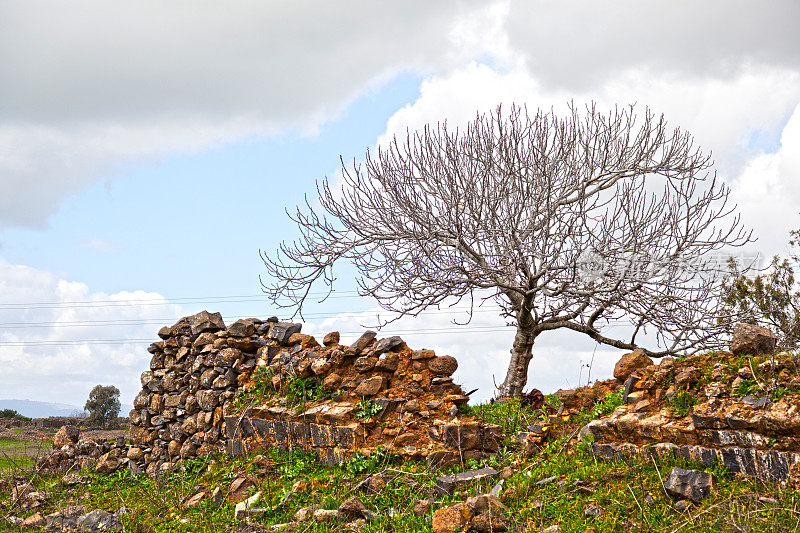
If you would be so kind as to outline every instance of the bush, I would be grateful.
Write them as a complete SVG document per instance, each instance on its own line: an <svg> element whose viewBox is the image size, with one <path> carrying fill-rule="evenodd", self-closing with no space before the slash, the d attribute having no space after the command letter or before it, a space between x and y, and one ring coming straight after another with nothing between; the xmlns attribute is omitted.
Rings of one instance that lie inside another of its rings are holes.
<svg viewBox="0 0 800 533"><path fill-rule="evenodd" d="M677 390L670 400L670 411L679 417L683 417L690 413L697 402L697 400L694 396L687 392L682 390Z"/></svg>
<svg viewBox="0 0 800 533"><path fill-rule="evenodd" d="M789 259L775 256L764 273L751 278L740 274L733 259L729 260L730 280L724 284L725 295L721 298L726 311L742 320L752 324L761 324L771 328L778 336L778 345L783 349L792 349L800 346L800 291L797 286L794 267L800 263L800 229L790 232L789 245L795 250L789 254Z"/></svg>
<svg viewBox="0 0 800 533"><path fill-rule="evenodd" d="M0 411L0 419L8 419L20 421L30 421L31 418L22 415L15 410L11 409L4 409Z"/></svg>

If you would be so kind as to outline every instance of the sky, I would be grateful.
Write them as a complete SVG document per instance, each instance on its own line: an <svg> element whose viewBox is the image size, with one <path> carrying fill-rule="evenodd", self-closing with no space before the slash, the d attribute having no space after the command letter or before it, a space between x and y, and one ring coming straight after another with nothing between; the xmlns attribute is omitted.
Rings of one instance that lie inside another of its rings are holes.
<svg viewBox="0 0 800 533"><path fill-rule="evenodd" d="M200 310L220 311L226 319L291 315L273 306L261 292L259 276L266 274L258 251L273 252L280 242L299 235L286 213L314 193L317 180L337 177L341 161L362 161L367 149L431 122L462 123L503 103L563 111L567 102L646 106L693 135L698 145L714 156L716 172L730 187L742 219L758 239L750 248L764 257L785 253L789 230L800 228L800 3L793 1L500 1L384 2L354 1L113 3L10 0L0 3L0 301L0 397L82 405L94 384L114 384L122 390L122 403L131 403L150 357L145 349L161 326ZM392 323L380 335L400 334L412 348L431 348L460 360L456 380L483 401L503 379L514 332L492 306L484 306L467 327L452 323L466 318L462 308L444 308ZM620 353L572 333L552 332L537 338L528 384L546 392L608 377ZM376 322L376 303L355 295L354 270L342 266L333 299L306 307L304 331L318 335L339 329L346 344Z"/></svg>

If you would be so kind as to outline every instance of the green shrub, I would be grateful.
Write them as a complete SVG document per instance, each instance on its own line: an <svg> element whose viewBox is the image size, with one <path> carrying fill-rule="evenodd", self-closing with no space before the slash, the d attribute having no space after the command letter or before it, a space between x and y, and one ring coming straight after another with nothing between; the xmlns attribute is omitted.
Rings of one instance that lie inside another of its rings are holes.
<svg viewBox="0 0 800 533"><path fill-rule="evenodd" d="M243 388L238 391L234 400L234 408L238 411L251 405L259 403L276 392L272 384L272 373L268 366L257 366L251 379L251 382L247 388Z"/></svg>
<svg viewBox="0 0 800 533"><path fill-rule="evenodd" d="M733 391L734 395L740 398L749 395L757 393L760 390L754 380L743 380Z"/></svg>
<svg viewBox="0 0 800 533"><path fill-rule="evenodd" d="M623 404L623 398L622 398L624 389L621 388L617 393L610 392L606 393L604 397L594 405L589 415L592 420L612 413L615 409Z"/></svg>
<svg viewBox="0 0 800 533"><path fill-rule="evenodd" d="M396 457L383 447L379 447L368 454L357 452L348 460L342 463L342 468L346 471L349 476L354 477L358 476L364 473L375 471L378 467L388 466L394 462Z"/></svg>
<svg viewBox="0 0 800 533"><path fill-rule="evenodd" d="M30 421L31 418L22 415L15 410L11 409L4 409L0 411L0 419L8 419L22 421Z"/></svg>
<svg viewBox="0 0 800 533"><path fill-rule="evenodd" d="M325 390L322 382L313 377L303 378L297 374L293 374L288 377L285 396L287 401L287 405L292 406L303 405L307 402L312 401L319 401L331 395Z"/></svg>
<svg viewBox="0 0 800 533"><path fill-rule="evenodd" d="M370 418L381 411L382 407L366 397L362 397L362 398L357 405L358 409L356 415L357 418L362 419Z"/></svg>
<svg viewBox="0 0 800 533"><path fill-rule="evenodd" d="M670 411L679 417L683 417L690 413L697 402L697 399L691 394L682 390L677 390L670 400Z"/></svg>

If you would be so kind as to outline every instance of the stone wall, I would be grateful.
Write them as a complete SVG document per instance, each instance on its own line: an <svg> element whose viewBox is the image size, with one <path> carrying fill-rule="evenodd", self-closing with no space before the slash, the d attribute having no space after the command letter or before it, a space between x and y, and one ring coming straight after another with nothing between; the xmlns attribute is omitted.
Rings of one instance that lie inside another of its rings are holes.
<svg viewBox="0 0 800 533"><path fill-rule="evenodd" d="M286 449L305 448L327 462L335 463L358 451L367 451L383 446L407 458L425 458L432 463L451 463L497 451L502 436L500 428L459 414L458 406L469 400L451 376L458 366L455 359L426 350L411 351L399 337L377 339L375 332L367 332L350 346L339 345L339 333L327 334L321 346L313 337L301 333L301 324L248 318L226 326L218 313L201 312L158 331L162 340L148 347L152 357L149 370L141 375L142 388L130 414L132 443L127 457L152 474L182 460L221 448L237 455L255 450L259 446L276 446ZM294 405L284 395L291 380L314 378L327 392L323 401L307 401ZM269 376L270 394L257 404L244 402L256 376ZM377 406L380 410L367 417L363 405Z"/></svg>
<svg viewBox="0 0 800 533"><path fill-rule="evenodd" d="M606 417L591 422L586 428L594 437L593 451L596 455L608 458L619 455L656 454L673 454L708 465L721 462L731 471L775 481L800 481L800 383L797 358L785 353L757 358L735 356L727 351L664 361L656 366L648 359L630 367L625 378L625 404ZM685 413L675 407L682 395ZM693 405L686 403L688 398L697 403ZM751 386L754 393L744 394ZM622 358L634 359L634 353Z"/></svg>

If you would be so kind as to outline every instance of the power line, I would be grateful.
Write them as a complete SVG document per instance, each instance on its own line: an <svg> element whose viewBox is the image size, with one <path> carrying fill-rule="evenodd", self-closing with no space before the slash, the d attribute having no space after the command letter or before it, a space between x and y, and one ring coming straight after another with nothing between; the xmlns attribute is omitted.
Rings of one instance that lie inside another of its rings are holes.
<svg viewBox="0 0 800 533"><path fill-rule="evenodd" d="M0 303L0 309L34 309L100 307L107 307L131 305L176 305L182 303L239 303L253 301L264 301L269 299L265 293L258 294L219 296L207 296L197 297L130 299L110 300L101 302L94 300L86 300L55 302L30 302ZM356 298L361 296L357 291L334 291L326 298ZM328 292L310 293L309 297L319 297L326 296Z"/></svg>
<svg viewBox="0 0 800 533"><path fill-rule="evenodd" d="M0 322L0 329L24 329L54 327L95 327L156 324L165 324L174 323L181 317L173 318L128 319L62 321L28 322ZM355 312L349 311L334 311L336 312L312 313L304 314L304 317L313 319L322 318L328 318L343 315L347 313L360 314L372 314L372 311ZM455 306L447 309L436 309L425 311L425 314L450 314L454 315L468 312L469 306ZM485 313L501 314L499 309L473 309L472 314ZM244 315L223 315L223 319L227 322L238 319L252 317L246 314Z"/></svg>
<svg viewBox="0 0 800 533"><path fill-rule="evenodd" d="M67 346L87 344L93 345L100 344L149 344L153 342L153 339L93 339L71 340L35 341L22 341L0 342L0 347L7 346L11 347L24 346ZM484 326L472 326L468 327L428 328L424 328L405 330L390 330L394 334L436 334L444 332L448 332L457 331L461 333L482 333L491 332L510 331L512 327ZM339 333L346 335L360 335L364 330L358 331L345 331Z"/></svg>

